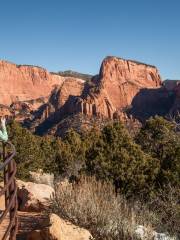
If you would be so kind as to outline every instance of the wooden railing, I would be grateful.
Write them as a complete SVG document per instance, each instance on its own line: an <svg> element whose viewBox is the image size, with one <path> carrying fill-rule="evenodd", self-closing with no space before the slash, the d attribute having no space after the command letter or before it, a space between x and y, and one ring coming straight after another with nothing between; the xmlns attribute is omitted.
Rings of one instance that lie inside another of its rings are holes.
<svg viewBox="0 0 180 240"><path fill-rule="evenodd" d="M8 218L9 220L3 236L2 240L10 239L8 240L15 240L17 232L18 226L17 210L18 206L17 199L17 188L15 178L16 170L16 166L15 162L13 158L14 157L16 153L14 145L10 142L6 142L8 143L3 143L3 147L2 156L3 161L0 165L0 174L2 174L4 179L4 185L2 189L0 189L0 196L1 198L4 194L5 200L5 211L4 209L0 215L0 225Z"/></svg>

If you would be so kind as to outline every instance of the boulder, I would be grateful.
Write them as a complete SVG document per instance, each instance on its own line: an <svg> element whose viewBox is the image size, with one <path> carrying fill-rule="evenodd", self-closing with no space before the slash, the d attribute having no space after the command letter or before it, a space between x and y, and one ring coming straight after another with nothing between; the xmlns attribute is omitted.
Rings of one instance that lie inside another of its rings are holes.
<svg viewBox="0 0 180 240"><path fill-rule="evenodd" d="M135 230L135 233L138 238L142 240L150 239L157 240L175 240L178 238L174 237L171 237L168 235L164 233L156 233L158 232L151 230L153 229L149 229L141 225L138 225Z"/></svg>
<svg viewBox="0 0 180 240"><path fill-rule="evenodd" d="M32 182L39 184L44 184L48 185L52 187L54 187L54 174L45 173L40 169L36 172L31 172L30 170L30 178Z"/></svg>
<svg viewBox="0 0 180 240"><path fill-rule="evenodd" d="M137 238L142 240L149 239L153 239L153 234L154 236L153 230L145 227L141 225L138 225L135 230L135 234L137 237Z"/></svg>
<svg viewBox="0 0 180 240"><path fill-rule="evenodd" d="M28 237L27 236L27 240L88 240L93 239L92 236L88 230L87 232L87 230L74 225L71 223L62 219L58 216L55 214L51 214L49 217L49 227L47 227L41 230L36 230L30 233Z"/></svg>
<svg viewBox="0 0 180 240"><path fill-rule="evenodd" d="M49 205L51 198L52 197L54 193L54 189L50 186L43 184L38 184L30 182L25 182L18 180L17 183L18 187L18 191L17 193L18 197L19 209L21 211L27 211L27 212L31 211L35 211L39 212L47 208Z"/></svg>

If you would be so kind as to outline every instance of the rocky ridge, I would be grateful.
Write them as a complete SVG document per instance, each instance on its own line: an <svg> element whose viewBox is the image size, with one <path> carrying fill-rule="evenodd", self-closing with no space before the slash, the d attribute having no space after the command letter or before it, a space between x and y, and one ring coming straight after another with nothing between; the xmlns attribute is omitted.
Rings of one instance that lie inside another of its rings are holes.
<svg viewBox="0 0 180 240"><path fill-rule="evenodd" d="M158 115L166 115L170 113L174 114L179 111L180 107L179 96L179 84L178 80L173 86L172 82L167 81L163 83L157 68L155 66L149 65L135 61L114 57L108 57L103 60L99 74L86 81L72 76L62 76L50 73L45 69L33 66L22 65L20 66L3 61L0 61L0 81L1 85L0 92L1 114L14 116L19 121L23 122L23 124L39 134L43 134L51 132L59 134L58 127L60 125L62 130L62 121L68 117L69 118L78 115L85 116L90 119L97 118L102 120L109 119L119 119L123 121L130 119L138 119L138 121L143 121L151 116Z"/></svg>
<svg viewBox="0 0 180 240"><path fill-rule="evenodd" d="M46 70L42 68L34 66L22 65L18 65L4 61L0 61L0 103L5 105L9 105L16 101L23 101L35 99L42 97L48 97L55 85L60 85L64 82L64 78L60 76L51 74Z"/></svg>
<svg viewBox="0 0 180 240"><path fill-rule="evenodd" d="M118 114L121 114L123 109L131 105L132 101L135 96L141 89L146 88L150 88L155 89L161 86L162 81L158 71L156 67L133 61L112 57L107 57L103 62L101 66L99 75L93 78L92 81L94 83L95 87L94 91L88 92L85 97L82 97L78 102L76 106L78 110L87 115L93 115L105 117L112 119L117 117Z"/></svg>

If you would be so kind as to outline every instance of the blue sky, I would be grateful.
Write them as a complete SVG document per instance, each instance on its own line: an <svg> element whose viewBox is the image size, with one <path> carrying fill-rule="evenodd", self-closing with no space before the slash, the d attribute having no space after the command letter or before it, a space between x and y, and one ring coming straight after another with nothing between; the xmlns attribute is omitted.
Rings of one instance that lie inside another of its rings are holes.
<svg viewBox="0 0 180 240"><path fill-rule="evenodd" d="M155 65L158 67L163 78L180 79L180 0L75 0L15 0L0 0L0 58L20 64L29 64L38 65L46 68L51 71L65 70L70 69L82 72L95 74L99 72L100 65L104 57L108 55L112 55L130 59L134 59Z"/></svg>

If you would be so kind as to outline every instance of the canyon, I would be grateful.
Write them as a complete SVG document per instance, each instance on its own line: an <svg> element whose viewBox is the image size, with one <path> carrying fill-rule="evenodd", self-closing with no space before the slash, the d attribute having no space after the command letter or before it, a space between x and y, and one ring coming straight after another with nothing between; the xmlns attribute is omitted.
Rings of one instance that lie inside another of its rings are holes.
<svg viewBox="0 0 180 240"><path fill-rule="evenodd" d="M82 74L80 75L67 72L51 73L42 67L23 65L18 65L5 61L0 61L0 115L8 115L13 118L22 123L33 131L40 135L48 133L60 134L63 124L67 129L74 121L79 121L83 119L83 122L87 122L91 119L99 119L103 120L112 119L118 119L122 121L132 119L142 122L152 116L158 115L165 116L170 115L174 116L180 111L180 81L175 81L171 80L163 82L159 73L158 69L154 66L139 62L110 56L105 58L102 62L98 76L87 77Z"/></svg>

